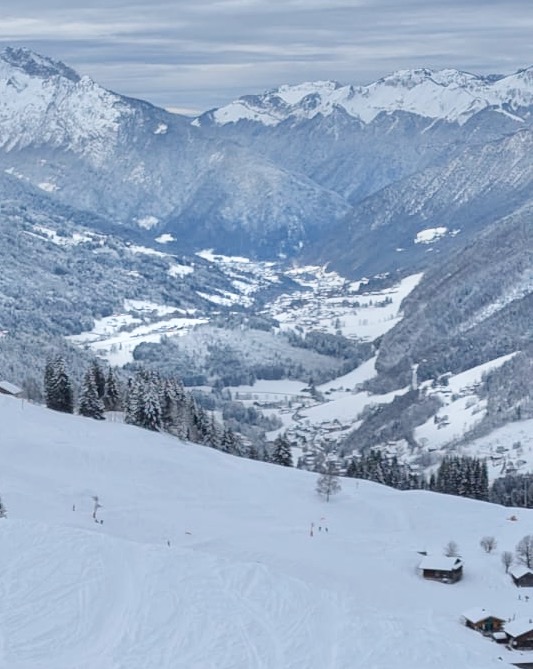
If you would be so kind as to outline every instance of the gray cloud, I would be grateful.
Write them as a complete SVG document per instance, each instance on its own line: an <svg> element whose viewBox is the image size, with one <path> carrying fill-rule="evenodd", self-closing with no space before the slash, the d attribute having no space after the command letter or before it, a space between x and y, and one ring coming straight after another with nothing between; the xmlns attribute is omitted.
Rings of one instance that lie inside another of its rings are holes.
<svg viewBox="0 0 533 669"><path fill-rule="evenodd" d="M151 0L91 0L90 8L78 0L47 0L45 8L41 0L3 0L0 12L0 44L24 45L59 59L111 89L164 106L202 110L223 104L241 94L261 91L285 83L331 78L348 83L367 83L396 69L414 67L453 67L482 73L509 72L532 64L533 4L530 0L438 0L344 0Z"/></svg>

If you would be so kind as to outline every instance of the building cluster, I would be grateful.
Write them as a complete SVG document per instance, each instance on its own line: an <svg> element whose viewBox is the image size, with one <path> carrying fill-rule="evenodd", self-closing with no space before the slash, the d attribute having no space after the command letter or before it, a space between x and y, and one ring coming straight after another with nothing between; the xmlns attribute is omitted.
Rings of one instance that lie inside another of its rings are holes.
<svg viewBox="0 0 533 669"><path fill-rule="evenodd" d="M461 620L466 626L483 634L498 643L506 644L510 649L523 650L533 650L533 611L531 616L512 619L507 618L500 613L480 607L476 607L463 613ZM425 555L419 565L420 572L423 578L444 583L456 583L463 578L463 563L460 557L432 556ZM533 570L523 565L514 565L508 572L514 584L521 588L533 587ZM529 602L529 595L524 595L524 601Z"/></svg>

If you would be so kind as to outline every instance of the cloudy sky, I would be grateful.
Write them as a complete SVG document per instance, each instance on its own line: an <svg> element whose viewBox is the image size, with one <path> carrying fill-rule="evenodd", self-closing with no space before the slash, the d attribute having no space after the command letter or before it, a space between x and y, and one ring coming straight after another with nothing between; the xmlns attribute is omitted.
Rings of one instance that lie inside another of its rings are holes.
<svg viewBox="0 0 533 669"><path fill-rule="evenodd" d="M282 84L331 78L345 83L366 84L401 67L452 67L480 73L508 73L533 64L533 0L45 0L0 0L0 42L4 45L22 45L63 61L107 87L127 95L146 99L158 105L182 110L201 111L224 104L243 94L260 92Z"/></svg>

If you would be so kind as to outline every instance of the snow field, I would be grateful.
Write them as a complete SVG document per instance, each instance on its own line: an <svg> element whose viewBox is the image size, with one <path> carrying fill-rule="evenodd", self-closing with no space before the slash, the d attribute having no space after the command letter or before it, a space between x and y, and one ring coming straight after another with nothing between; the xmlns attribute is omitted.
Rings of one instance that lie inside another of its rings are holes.
<svg viewBox="0 0 533 669"><path fill-rule="evenodd" d="M495 607L509 616L533 613L505 575L498 554L486 555L478 545L480 536L494 534L502 550L511 549L529 529L533 514L431 493L402 493L367 482L342 480L343 491L327 505L313 492L316 475L231 457L206 448L128 426L63 415L0 396L0 415L4 427L0 489L10 516L0 522L2 548L0 552L0 666L12 669L208 669L301 669L370 667L377 669L424 667L482 669L501 666L502 648L458 624L461 612L474 606ZM439 552L451 538L458 543L465 562L465 579L454 587L423 581L416 572L420 549ZM100 496L102 526L92 520L93 495ZM519 521L506 520L514 511Z"/></svg>

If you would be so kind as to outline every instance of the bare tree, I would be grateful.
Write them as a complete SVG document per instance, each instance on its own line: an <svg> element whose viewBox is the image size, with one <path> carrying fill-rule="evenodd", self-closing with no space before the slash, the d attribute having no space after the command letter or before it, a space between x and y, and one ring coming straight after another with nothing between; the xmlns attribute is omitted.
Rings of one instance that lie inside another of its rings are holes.
<svg viewBox="0 0 533 669"><path fill-rule="evenodd" d="M530 569L533 565L533 535L526 535L520 540L515 549L518 560L524 564Z"/></svg>
<svg viewBox="0 0 533 669"><path fill-rule="evenodd" d="M505 572L508 573L509 569L513 562L514 557L512 552L508 551L504 551L501 555L501 561L505 568Z"/></svg>
<svg viewBox="0 0 533 669"><path fill-rule="evenodd" d="M94 502L93 512L92 516L95 521L99 522L97 518L97 513L100 508L102 508L102 506L99 501L99 497L96 495L92 497L92 498Z"/></svg>
<svg viewBox="0 0 533 669"><path fill-rule="evenodd" d="M458 557L459 553L459 548L456 542L452 540L450 540L444 548L444 555L448 557Z"/></svg>
<svg viewBox="0 0 533 669"><path fill-rule="evenodd" d="M326 498L327 503L331 495L338 493L341 489L341 485L339 481L333 464L328 462L326 471L317 479L316 490L318 494Z"/></svg>
<svg viewBox="0 0 533 669"><path fill-rule="evenodd" d="M491 536L484 536L480 541L480 546L484 549L486 553L490 553L496 548L497 544L495 537Z"/></svg>

